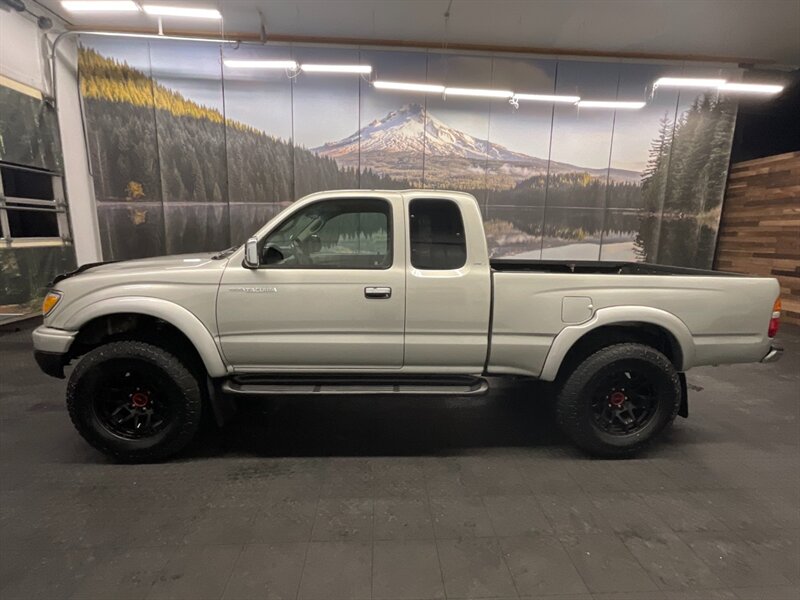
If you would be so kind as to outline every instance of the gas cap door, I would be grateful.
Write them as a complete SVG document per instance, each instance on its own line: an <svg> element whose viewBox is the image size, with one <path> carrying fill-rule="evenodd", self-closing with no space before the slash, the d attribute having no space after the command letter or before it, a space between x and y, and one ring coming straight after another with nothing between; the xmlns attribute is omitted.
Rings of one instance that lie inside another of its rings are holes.
<svg viewBox="0 0 800 600"><path fill-rule="evenodd" d="M592 299L589 297L573 296L563 297L562 304L562 322L568 324L576 324L584 322L590 319L593 313Z"/></svg>

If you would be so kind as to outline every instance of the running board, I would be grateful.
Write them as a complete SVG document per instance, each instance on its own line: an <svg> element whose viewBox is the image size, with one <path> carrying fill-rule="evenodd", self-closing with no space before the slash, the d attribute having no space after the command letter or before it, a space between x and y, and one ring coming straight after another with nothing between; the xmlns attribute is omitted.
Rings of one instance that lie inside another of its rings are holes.
<svg viewBox="0 0 800 600"><path fill-rule="evenodd" d="M460 395L478 395L486 393L490 387L485 379L473 377L416 378L342 377L293 377L239 376L226 381L220 386L223 392L238 395Z"/></svg>

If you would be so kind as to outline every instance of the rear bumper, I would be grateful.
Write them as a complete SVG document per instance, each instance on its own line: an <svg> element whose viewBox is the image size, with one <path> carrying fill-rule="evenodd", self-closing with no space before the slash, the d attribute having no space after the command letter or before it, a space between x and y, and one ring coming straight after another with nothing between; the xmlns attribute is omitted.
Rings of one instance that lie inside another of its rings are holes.
<svg viewBox="0 0 800 600"><path fill-rule="evenodd" d="M33 331L34 358L42 371L48 375L59 378L65 378L63 369L69 358L68 352L77 334L73 332L53 328L42 325Z"/></svg>
<svg viewBox="0 0 800 600"><path fill-rule="evenodd" d="M764 363L768 363L775 362L781 358L783 352L783 348L779 346L772 345L768 353L762 358L760 362Z"/></svg>

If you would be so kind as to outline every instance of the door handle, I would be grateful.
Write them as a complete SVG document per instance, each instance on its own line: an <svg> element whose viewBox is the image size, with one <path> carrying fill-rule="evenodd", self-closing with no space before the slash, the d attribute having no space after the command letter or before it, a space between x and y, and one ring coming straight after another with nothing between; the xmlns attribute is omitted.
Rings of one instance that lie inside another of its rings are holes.
<svg viewBox="0 0 800 600"><path fill-rule="evenodd" d="M392 289L389 287L364 287L364 293L365 297L369 299L387 299L391 297Z"/></svg>

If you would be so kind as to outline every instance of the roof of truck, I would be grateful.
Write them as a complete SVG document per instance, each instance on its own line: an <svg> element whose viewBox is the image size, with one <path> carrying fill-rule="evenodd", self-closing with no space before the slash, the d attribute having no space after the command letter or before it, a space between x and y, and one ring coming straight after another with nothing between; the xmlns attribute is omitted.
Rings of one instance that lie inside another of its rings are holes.
<svg viewBox="0 0 800 600"><path fill-rule="evenodd" d="M387 195L404 195L409 194L430 196L457 195L470 198L475 199L473 195L466 192L454 190L419 188L408 188L406 189L353 189L325 190L306 195L302 199L320 196L367 196L376 194Z"/></svg>

